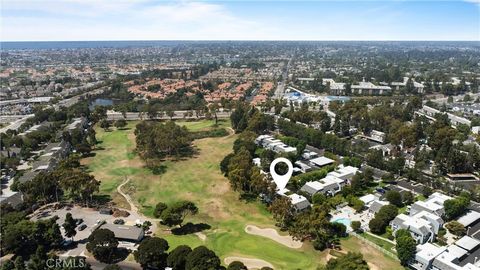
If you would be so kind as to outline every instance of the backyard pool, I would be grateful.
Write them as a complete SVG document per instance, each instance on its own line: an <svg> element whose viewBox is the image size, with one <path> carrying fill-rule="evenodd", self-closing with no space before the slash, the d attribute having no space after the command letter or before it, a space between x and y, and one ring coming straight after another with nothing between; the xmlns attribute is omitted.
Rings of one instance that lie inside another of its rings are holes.
<svg viewBox="0 0 480 270"><path fill-rule="evenodd" d="M346 226L346 227L350 227L351 223L351 220L347 218L339 218L332 221L333 222L337 222L342 224Z"/></svg>

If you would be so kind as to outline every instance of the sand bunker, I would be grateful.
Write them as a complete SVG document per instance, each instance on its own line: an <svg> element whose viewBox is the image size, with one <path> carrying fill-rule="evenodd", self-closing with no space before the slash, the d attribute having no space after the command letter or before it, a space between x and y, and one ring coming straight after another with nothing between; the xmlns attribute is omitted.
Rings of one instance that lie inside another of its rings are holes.
<svg viewBox="0 0 480 270"><path fill-rule="evenodd" d="M265 228L263 229L253 225L247 225L245 228L245 232L250 233L248 234L256 235L268 238L279 243L288 247L298 249L296 248L301 248L303 244L301 241L294 240L291 236L283 236L278 234L277 230L276 230L272 228Z"/></svg>
<svg viewBox="0 0 480 270"><path fill-rule="evenodd" d="M274 269L273 265L266 261L259 259L248 258L242 257L230 256L232 257L226 257L224 260L225 264L228 265L232 262L235 261L239 261L243 263L248 269L260 269L263 267L269 267L273 269Z"/></svg>

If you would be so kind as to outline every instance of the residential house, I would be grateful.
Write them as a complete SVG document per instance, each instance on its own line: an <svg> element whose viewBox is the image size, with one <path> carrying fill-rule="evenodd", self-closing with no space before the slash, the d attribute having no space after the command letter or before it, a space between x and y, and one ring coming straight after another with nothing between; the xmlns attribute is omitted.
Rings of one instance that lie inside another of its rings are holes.
<svg viewBox="0 0 480 270"><path fill-rule="evenodd" d="M453 199L452 197L436 192L431 195L430 195L428 199L424 201L418 201L411 205L410 212L411 217L421 211L426 211L441 217L445 214L444 206L443 205L446 200Z"/></svg>
<svg viewBox="0 0 480 270"><path fill-rule="evenodd" d="M389 205L389 203L388 201L374 200L370 205L368 208L368 211L372 216L379 212L380 209L384 206Z"/></svg>
<svg viewBox="0 0 480 270"><path fill-rule="evenodd" d="M456 220L460 223L466 228L475 226L477 224L480 222L480 213L472 210L470 211L469 211L459 218Z"/></svg>
<svg viewBox="0 0 480 270"><path fill-rule="evenodd" d="M369 208L373 202L379 200L380 198L379 196L372 194L368 194L359 198L364 204L365 207Z"/></svg>
<svg viewBox="0 0 480 270"><path fill-rule="evenodd" d="M293 194L286 196L291 199L291 203L295 210L298 212L302 211L307 208L310 207L310 204L308 200L303 196L298 194Z"/></svg>
<svg viewBox="0 0 480 270"><path fill-rule="evenodd" d="M301 191L303 191L307 193L311 196L312 196L317 193L321 193L326 195L330 195L332 196L336 194L342 190L346 183L346 181L344 180L330 175L330 176L327 175L326 177L322 179L317 181L307 182L301 189Z"/></svg>
<svg viewBox="0 0 480 270"><path fill-rule="evenodd" d="M309 161L312 167L313 166L320 167L320 168L325 166L330 165L334 163L334 160L330 159L326 157L322 156L323 157L319 157L311 159Z"/></svg>
<svg viewBox="0 0 480 270"><path fill-rule="evenodd" d="M427 270L432 269L432 264L435 258L445 251L447 247L439 247L430 243L426 243L421 245L417 245L416 249L416 253L414 259L410 262L409 266L414 269L419 270Z"/></svg>
<svg viewBox="0 0 480 270"><path fill-rule="evenodd" d="M435 239L435 234L434 229L430 221L421 217L408 216L404 214L400 214L393 219L390 223L390 225L393 231L393 236L399 229L405 229L409 231L416 242L422 244L427 242L431 242Z"/></svg>
<svg viewBox="0 0 480 270"><path fill-rule="evenodd" d="M353 177L359 170L358 168L351 166L345 166L342 164L334 171L327 174L347 181L350 182Z"/></svg>
<svg viewBox="0 0 480 270"><path fill-rule="evenodd" d="M387 94L391 92L391 87L387 86L378 86L370 82L367 82L363 81L356 85L351 85L351 90L352 94L357 95L380 95Z"/></svg>

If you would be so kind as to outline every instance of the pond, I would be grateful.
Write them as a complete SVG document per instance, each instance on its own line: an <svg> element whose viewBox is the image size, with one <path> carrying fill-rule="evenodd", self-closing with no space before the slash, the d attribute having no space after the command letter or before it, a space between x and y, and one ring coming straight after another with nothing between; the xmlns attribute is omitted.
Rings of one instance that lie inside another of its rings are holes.
<svg viewBox="0 0 480 270"><path fill-rule="evenodd" d="M110 106L114 104L114 101L111 99L101 98L97 98L89 104L89 109L92 110L96 107L99 106Z"/></svg>

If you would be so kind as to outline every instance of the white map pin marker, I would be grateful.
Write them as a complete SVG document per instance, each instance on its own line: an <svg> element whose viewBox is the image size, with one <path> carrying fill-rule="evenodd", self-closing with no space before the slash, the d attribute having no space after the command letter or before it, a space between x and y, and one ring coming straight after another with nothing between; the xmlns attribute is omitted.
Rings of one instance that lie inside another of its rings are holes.
<svg viewBox="0 0 480 270"><path fill-rule="evenodd" d="M285 158L277 158L271 163L270 168L270 173L279 191L280 191L284 190L293 173L293 166L290 160L289 160ZM286 163L288 167L288 171L286 174L282 175L278 175L275 170L276 163L277 164L281 162Z"/></svg>

